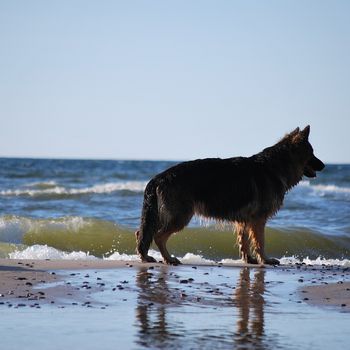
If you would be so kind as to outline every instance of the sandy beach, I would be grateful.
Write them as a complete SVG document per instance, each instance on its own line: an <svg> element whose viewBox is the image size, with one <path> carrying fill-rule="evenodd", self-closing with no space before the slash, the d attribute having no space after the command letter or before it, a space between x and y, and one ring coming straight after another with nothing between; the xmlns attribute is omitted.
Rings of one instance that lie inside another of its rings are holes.
<svg viewBox="0 0 350 350"><path fill-rule="evenodd" d="M145 270L158 268L165 269L169 273L180 269L186 266L170 267L160 264L147 264L136 261L80 260L20 260L0 259L0 292L2 304L13 302L13 306L19 305L24 306L26 301L36 301L35 306L48 302L55 303L55 299L59 299L71 294L72 299L78 298L82 300L86 297L84 290L90 290L89 295L97 291L96 286L87 288L74 288L67 284L63 285L65 277L64 271L72 270L131 269ZM321 307L327 307L332 306L342 311L350 311L350 269L338 267L316 268L304 266L298 267L265 267L260 269L265 269L281 271L315 271L319 274L319 278L303 279L298 279L299 284L298 289L299 294L304 302ZM236 269L255 268L255 266L242 264L231 267ZM203 265L192 265L191 268L196 270L203 268ZM39 291L41 285L47 292ZM47 289L46 284L54 285ZM100 287L105 286L100 281ZM76 276L74 272L69 276ZM56 287L53 283L58 282ZM329 282L324 280L330 278ZM188 283L183 280L183 284ZM305 287L300 286L305 283Z"/></svg>
<svg viewBox="0 0 350 350"><path fill-rule="evenodd" d="M350 315L350 274L347 268L322 266L316 267L302 265L258 268L244 265L227 266L183 265L174 267L161 264L143 264L137 261L110 261L22 260L2 259L0 263L0 305L3 323L2 338L9 348L18 348L31 338L31 348L57 349L73 342L84 344L84 348L91 349L102 342L105 349L112 349L116 340L126 348L196 348L199 344L206 349L220 343L220 348L230 348L234 346L252 344L258 348L272 348L276 346L288 349L297 344L306 348L323 348L332 341L348 341L349 337L345 331L345 324ZM57 337L57 343L53 344L47 338L34 339L32 333L38 326ZM337 331L328 330L326 314L337 325ZM316 330L324 332L316 339L310 339L307 335Z"/></svg>

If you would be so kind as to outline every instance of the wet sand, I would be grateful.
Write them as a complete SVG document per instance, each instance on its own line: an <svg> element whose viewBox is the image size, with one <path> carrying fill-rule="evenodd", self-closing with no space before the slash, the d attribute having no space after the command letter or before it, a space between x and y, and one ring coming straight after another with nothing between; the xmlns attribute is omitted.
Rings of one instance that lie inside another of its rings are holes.
<svg viewBox="0 0 350 350"><path fill-rule="evenodd" d="M0 310L2 317L1 337L4 348L59 349L75 344L77 348L94 349L99 346L105 349L126 348L165 348L169 349L188 348L251 348L268 349L277 347L283 349L307 348L326 349L335 342L339 345L346 346L350 340L346 327L350 317L350 269L338 267L286 266L260 268L252 265L208 266L188 264L174 267L161 264L143 264L136 261L106 261L100 260L84 261L12 260L0 260ZM39 328L43 337L33 337ZM318 337L309 337L313 332L317 332ZM57 339L53 345L51 338Z"/></svg>
<svg viewBox="0 0 350 350"><path fill-rule="evenodd" d="M350 282L345 282L339 281L338 283L324 284L320 285L308 286L300 291L303 295L303 300L308 302L309 304L318 306L323 307L334 307L338 310L350 312Z"/></svg>
<svg viewBox="0 0 350 350"><path fill-rule="evenodd" d="M32 307L38 307L42 304L50 303L60 305L59 299L71 299L74 304L77 300L83 303L87 293L92 294L99 291L105 285L97 278L95 286L86 281L80 287L73 287L71 282L65 283L66 276L62 271L114 269L140 269L145 270L157 268L167 269L168 274L180 269L185 265L174 267L169 267L162 264L146 264L135 261L118 261L96 260L89 261L79 260L20 260L0 259L0 306L5 304L17 307L26 306L26 302L31 302ZM277 267L279 268L267 267L261 269L271 269L282 272L294 274L303 270L316 272L316 276L308 279L299 278L296 284L301 301L322 307L334 307L342 311L350 311L350 272L349 268L333 267L312 267L302 266L290 267ZM231 268L257 268L253 265L236 264ZM204 265L188 265L195 269L201 269ZM75 272L70 272L70 278L76 276ZM189 281L182 281L183 285ZM326 281L327 276L330 280Z"/></svg>

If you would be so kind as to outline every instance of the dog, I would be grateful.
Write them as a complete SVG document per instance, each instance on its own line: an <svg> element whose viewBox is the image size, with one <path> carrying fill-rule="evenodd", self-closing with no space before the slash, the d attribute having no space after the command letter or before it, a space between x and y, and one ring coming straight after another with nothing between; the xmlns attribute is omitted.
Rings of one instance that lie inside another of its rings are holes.
<svg viewBox="0 0 350 350"><path fill-rule="evenodd" d="M178 259L170 255L166 247L166 242L173 233L180 231L189 223L193 215L233 223L237 234L237 243L240 256L245 263L279 265L278 259L269 258L265 255L264 230L267 220L277 213L283 202L285 194L301 180L303 176L311 178L316 177L316 172L321 170L325 167L324 163L315 156L309 140L310 126L306 126L302 131L298 128L288 134L277 143L250 157L236 157L224 159L216 158L201 159L179 163L152 178L145 188L140 229L135 232L137 245L136 251L143 262L157 262L148 253L151 244L154 239L166 264L176 265L181 263Z"/></svg>

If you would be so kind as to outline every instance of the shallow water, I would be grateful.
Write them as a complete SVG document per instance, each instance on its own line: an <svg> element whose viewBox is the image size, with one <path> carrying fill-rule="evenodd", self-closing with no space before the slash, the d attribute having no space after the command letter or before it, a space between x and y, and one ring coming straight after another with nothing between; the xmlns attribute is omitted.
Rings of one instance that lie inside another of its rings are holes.
<svg viewBox="0 0 350 350"><path fill-rule="evenodd" d="M333 308L325 309L309 305L302 301L298 291L305 283L299 280L322 283L343 280L349 281L349 272L340 270L303 268L277 269L257 269L210 266L171 268L164 266L156 266L152 268L124 268L103 270L58 271L64 275L64 281L79 289L84 283L93 287L94 292L82 295L82 299L74 307L71 300L61 300L54 306L47 304L38 310L27 307L16 309L1 306L1 332L2 346L7 349L60 349L67 347L90 349L102 348L107 349L150 349L192 349L196 348L211 349L315 349L346 348L350 340L348 329L350 314Z"/></svg>

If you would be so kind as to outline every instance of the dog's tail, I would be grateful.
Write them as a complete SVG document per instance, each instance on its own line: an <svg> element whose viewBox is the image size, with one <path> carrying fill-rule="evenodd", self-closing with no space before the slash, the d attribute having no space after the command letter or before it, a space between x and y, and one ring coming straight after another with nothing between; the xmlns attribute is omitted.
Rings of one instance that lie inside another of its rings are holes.
<svg viewBox="0 0 350 350"><path fill-rule="evenodd" d="M154 259L148 256L148 251L153 239L154 235L158 229L158 209L157 186L156 182L153 178L147 185L144 194L144 198L141 221L140 230L136 231L137 251L143 261L154 261Z"/></svg>

